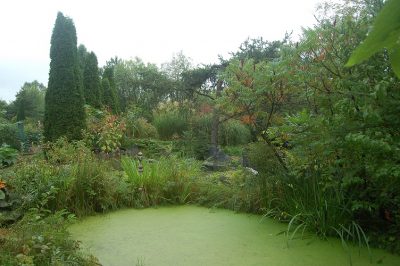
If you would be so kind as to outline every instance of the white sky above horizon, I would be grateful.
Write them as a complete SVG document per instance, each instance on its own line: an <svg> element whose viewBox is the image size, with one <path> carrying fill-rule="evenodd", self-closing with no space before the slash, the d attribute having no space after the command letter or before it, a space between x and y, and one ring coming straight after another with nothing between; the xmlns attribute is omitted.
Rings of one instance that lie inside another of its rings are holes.
<svg viewBox="0 0 400 266"><path fill-rule="evenodd" d="M170 60L174 53L181 51L196 64L218 62L218 54L228 58L229 52L236 51L240 44L248 38L262 37L267 40L283 39L285 32L292 32L295 39L301 32L301 28L311 26L316 22L313 16L317 4L323 0L303 0L299 1L287 0L206 0L199 1L183 0L152 0L140 1L117 0L111 1L79 0L13 0L0 3L0 31L2 38L0 42L0 100L12 101L24 82L37 80L47 86L50 59L49 54L51 34L58 10L73 19L77 30L78 44L84 44L88 50L95 52L99 60L99 66L104 65L107 60L115 56L124 59L138 57L145 61L159 65Z"/></svg>

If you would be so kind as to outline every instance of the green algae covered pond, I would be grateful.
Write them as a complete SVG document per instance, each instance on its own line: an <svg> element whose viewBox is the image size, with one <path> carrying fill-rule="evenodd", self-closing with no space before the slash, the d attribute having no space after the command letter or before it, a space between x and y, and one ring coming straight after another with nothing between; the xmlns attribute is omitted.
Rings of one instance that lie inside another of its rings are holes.
<svg viewBox="0 0 400 266"><path fill-rule="evenodd" d="M341 242L336 239L325 241L314 238L292 240L288 248L285 235L279 233L286 229L286 225L270 219L261 220L260 216L236 213L228 210L214 209L192 206L179 206L139 210L133 209L117 211L106 215L90 217L78 222L70 227L70 231L74 239L81 241L84 248L99 258L100 262L105 266L143 265L148 266L195 266L199 265L206 266L216 265L220 266L267 265L326 266L349 265L349 255L342 247ZM352 265L400 265L400 257L381 250L372 250L372 264L367 249L360 250L355 247L351 249Z"/></svg>

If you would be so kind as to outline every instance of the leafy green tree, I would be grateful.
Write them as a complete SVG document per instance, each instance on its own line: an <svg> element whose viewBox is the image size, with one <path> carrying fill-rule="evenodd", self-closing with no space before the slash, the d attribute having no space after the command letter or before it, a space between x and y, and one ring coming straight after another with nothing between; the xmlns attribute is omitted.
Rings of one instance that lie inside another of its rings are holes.
<svg viewBox="0 0 400 266"><path fill-rule="evenodd" d="M138 58L134 60L122 60L115 65L115 81L118 89L118 93L122 109L124 112L129 105L134 105L141 108L145 112L151 114L152 110L158 105L158 103L168 98L173 87L174 82L161 72L157 66L153 64L146 64Z"/></svg>
<svg viewBox="0 0 400 266"><path fill-rule="evenodd" d="M268 128L265 133L275 146L279 146L285 155L284 162L295 180L313 180L322 186L327 211L339 208L348 215L336 214L326 211L327 221L315 214L317 225L326 224L323 235L333 235L337 233L333 228L339 226L349 229L353 222L358 224L370 235L373 242L388 245L394 250L400 251L398 234L400 230L400 224L395 217L399 217L399 186L400 140L398 130L400 126L399 115L400 83L391 71L389 58L385 52L377 53L362 64L349 68L345 67L346 62L353 50L364 39L383 1L361 1L343 5L329 5L313 28L306 29L297 45L292 45L291 52L283 57L284 71L278 69L273 72L279 76L285 77L284 87L289 92L284 99L295 98L301 110L297 107ZM318 206L299 211L293 206L289 213L293 216L302 212L310 212ZM290 148L282 148L282 143L289 143ZM379 236L376 235L376 225L380 228ZM280 86L280 79L273 83ZM328 197L331 192L336 197ZM298 192L303 187L296 187Z"/></svg>
<svg viewBox="0 0 400 266"><path fill-rule="evenodd" d="M17 93L15 103L17 110L17 121L25 120L26 118L30 118L37 121L39 120L43 120L44 114L44 102L46 90L45 86L37 81L27 82L22 86L21 90Z"/></svg>
<svg viewBox="0 0 400 266"><path fill-rule="evenodd" d="M174 101L183 101L185 98L185 93L184 88L182 82L183 78L182 74L187 71L193 68L192 59L184 55L182 51L181 51L176 54L174 54L170 62L163 63L161 66L161 71L172 81L173 89L169 93L169 98Z"/></svg>
<svg viewBox="0 0 400 266"><path fill-rule="evenodd" d="M184 55L182 51L181 51L176 54L174 54L170 62L164 63L162 64L161 69L167 76L173 80L181 80L182 78L182 73L189 70L189 69L193 68L192 62L191 58L188 57Z"/></svg>
<svg viewBox="0 0 400 266"><path fill-rule="evenodd" d="M84 67L83 76L84 94L86 103L96 108L101 108L101 88L97 57L94 52L90 52L85 59L85 63Z"/></svg>
<svg viewBox="0 0 400 266"><path fill-rule="evenodd" d="M246 59L252 59L256 63L267 60L268 61L274 60L280 56L280 46L288 40L289 36L287 34L284 39L285 40L279 41L274 41L270 42L263 39L262 37L254 39L249 38L242 43L237 51L231 53L233 59L245 60Z"/></svg>
<svg viewBox="0 0 400 266"><path fill-rule="evenodd" d="M80 73L77 52L77 43L76 30L73 21L59 12L56 20L51 39L50 60L51 58L48 87L45 98L44 136L46 140L53 141L62 136L66 136L70 140L81 138L82 130L85 126L85 120L84 101L82 85L82 78Z"/></svg>

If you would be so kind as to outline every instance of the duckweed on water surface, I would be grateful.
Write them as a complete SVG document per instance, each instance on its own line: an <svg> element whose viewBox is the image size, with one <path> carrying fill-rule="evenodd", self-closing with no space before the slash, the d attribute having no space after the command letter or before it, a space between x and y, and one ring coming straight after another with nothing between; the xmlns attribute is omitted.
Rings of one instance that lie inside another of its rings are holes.
<svg viewBox="0 0 400 266"><path fill-rule="evenodd" d="M260 216L244 214L238 214L231 211L219 209L210 209L193 206L180 206L176 207L164 207L156 209L128 210L123 210L105 215L90 217L70 227L70 231L74 239L82 241L83 246L99 258L100 262L105 266L142 265L174 265L179 266L216 265L220 266L265 265L327 266L350 265L348 255L343 249L339 240L335 239L325 241L314 238L309 238L302 240L292 240L288 249L285 236L279 233L287 229L287 225L268 219L261 220ZM372 250L372 264L370 262L369 255L367 249L352 248L351 253L353 265L400 265L400 257L388 253L380 250Z"/></svg>

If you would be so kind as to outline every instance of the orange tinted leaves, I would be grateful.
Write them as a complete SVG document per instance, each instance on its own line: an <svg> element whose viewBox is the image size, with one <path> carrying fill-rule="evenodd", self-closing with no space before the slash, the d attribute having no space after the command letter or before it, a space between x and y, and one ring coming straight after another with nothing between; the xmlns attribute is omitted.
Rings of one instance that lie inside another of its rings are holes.
<svg viewBox="0 0 400 266"><path fill-rule="evenodd" d="M241 117L241 121L245 124L246 124L250 125L255 123L255 116L253 115L245 115Z"/></svg>

